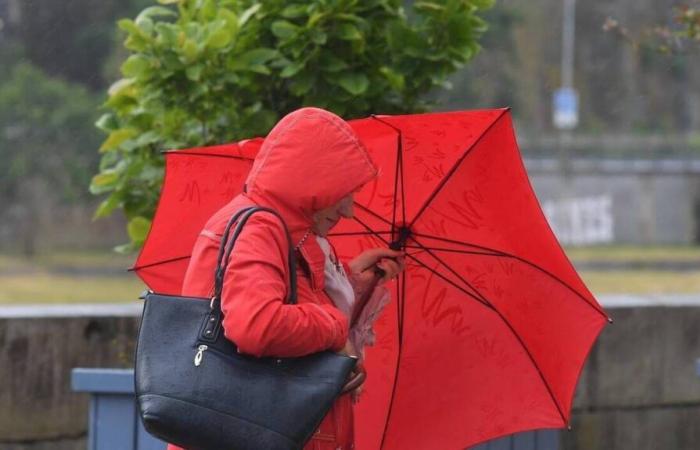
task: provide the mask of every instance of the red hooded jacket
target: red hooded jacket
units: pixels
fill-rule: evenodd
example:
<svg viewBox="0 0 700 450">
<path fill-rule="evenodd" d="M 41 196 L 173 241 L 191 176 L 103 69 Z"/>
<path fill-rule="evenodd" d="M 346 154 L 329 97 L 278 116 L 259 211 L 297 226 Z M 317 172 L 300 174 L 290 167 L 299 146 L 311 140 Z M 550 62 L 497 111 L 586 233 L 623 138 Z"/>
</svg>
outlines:
<svg viewBox="0 0 700 450">
<path fill-rule="evenodd" d="M 287 241 L 280 220 L 270 214 L 256 213 L 247 223 L 237 241 L 226 270 L 222 296 L 223 324 L 226 337 L 236 343 L 241 352 L 258 356 L 294 357 L 329 349 L 337 351 L 343 348 L 348 336 L 347 318 L 337 309 L 324 291 L 324 255 L 315 238 L 303 239 L 311 228 L 313 212 L 329 207 L 376 176 L 377 170 L 363 145 L 346 122 L 332 113 L 316 108 L 303 108 L 284 117 L 269 134 L 256 158 L 246 183 L 246 192 L 238 196 L 211 217 L 196 241 L 183 286 L 182 295 L 208 297 L 213 293 L 213 277 L 221 235 L 229 218 L 244 206 L 257 205 L 273 208 L 284 218 L 292 237 L 293 245 L 298 246 L 299 258 L 309 271 L 298 268 L 298 304 L 292 305 L 284 304 L 288 290 Z M 349 394 L 338 399 L 305 450 L 348 449 L 353 447 L 352 405 Z M 179 449 L 171 444 L 169 450 Z"/>
</svg>

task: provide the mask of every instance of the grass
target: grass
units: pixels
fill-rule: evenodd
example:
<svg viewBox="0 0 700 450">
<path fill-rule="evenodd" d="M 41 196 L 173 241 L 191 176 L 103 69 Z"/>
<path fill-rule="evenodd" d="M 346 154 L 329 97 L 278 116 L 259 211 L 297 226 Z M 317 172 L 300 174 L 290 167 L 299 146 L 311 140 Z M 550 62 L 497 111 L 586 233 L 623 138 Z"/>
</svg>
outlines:
<svg viewBox="0 0 700 450">
<path fill-rule="evenodd" d="M 675 272 L 663 271 L 633 270 L 631 271 L 581 271 L 579 274 L 591 291 L 595 294 L 621 294 L 625 293 L 632 294 L 683 294 L 700 293 L 700 271 Z"/>
<path fill-rule="evenodd" d="M 38 256 L 30 260 L 14 255 L 0 254 L 0 303 L 9 304 L 47 303 L 130 302 L 135 300 L 145 287 L 135 275 L 125 270 L 133 264 L 136 255 L 119 255 L 109 251 L 97 252 L 80 252 L 61 251 Z M 626 293 L 635 294 L 666 293 L 700 293 L 700 270 L 680 272 L 645 270 L 607 271 L 584 270 L 580 275 L 594 294 Z M 700 247 L 664 246 L 643 247 L 623 246 L 601 246 L 584 248 L 566 248 L 567 255 L 575 262 L 606 261 L 646 261 L 655 260 L 678 261 L 700 261 Z M 94 275 L 80 274 L 80 269 L 90 269 Z"/>
<path fill-rule="evenodd" d="M 104 276 L 74 276 L 39 273 L 41 274 L 0 276 L 0 303 L 9 304 L 69 303 L 102 303 L 131 302 L 136 301 L 138 297 L 145 288 L 144 284 L 134 275 L 127 275 L 122 277 Z"/>
<path fill-rule="evenodd" d="M 700 262 L 700 246 L 636 246 L 612 245 L 610 246 L 574 247 L 566 247 L 565 251 L 570 260 L 577 262 L 601 261 L 612 262 L 639 261 L 661 260 L 680 261 L 696 261 Z"/>
<path fill-rule="evenodd" d="M 136 255 L 119 255 L 108 250 L 88 252 L 61 251 L 38 255 L 30 259 L 15 255 L 4 254 L 0 255 L 0 303 L 8 304 L 129 302 L 137 299 L 145 287 L 135 274 L 126 272 L 135 259 Z M 90 270 L 90 274 L 81 274 L 80 271 Z"/>
</svg>

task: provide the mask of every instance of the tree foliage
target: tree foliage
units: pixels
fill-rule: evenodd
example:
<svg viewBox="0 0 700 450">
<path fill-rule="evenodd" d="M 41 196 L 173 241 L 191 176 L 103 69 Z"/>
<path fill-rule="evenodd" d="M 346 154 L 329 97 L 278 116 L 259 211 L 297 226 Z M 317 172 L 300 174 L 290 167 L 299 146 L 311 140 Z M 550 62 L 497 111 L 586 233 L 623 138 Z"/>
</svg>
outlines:
<svg viewBox="0 0 700 450">
<path fill-rule="evenodd" d="M 633 45 L 637 48 L 644 48 L 651 49 L 663 54 L 684 54 L 697 49 L 700 42 L 700 2 L 696 1 L 692 4 L 684 4 L 673 7 L 671 24 L 656 25 L 645 27 L 638 36 L 633 36 L 629 30 L 612 17 L 608 17 L 603 25 L 605 31 L 612 32 Z"/>
<path fill-rule="evenodd" d="M 84 87 L 49 78 L 39 69 L 27 63 L 20 63 L 11 67 L 4 77 L 0 77 L 0 156 L 2 160 L 0 167 L 0 189 L 2 200 L 8 203 L 18 200 L 21 185 L 35 179 L 41 179 L 50 184 L 58 200 L 70 200 L 84 196 L 84 187 L 90 178 L 97 163 L 93 147 L 99 143 L 99 132 L 84 125 L 94 120 L 94 111 L 99 103 Z"/>
<path fill-rule="evenodd" d="M 105 112 L 96 125 L 109 134 L 100 148 L 102 159 L 99 173 L 92 179 L 91 192 L 108 195 L 95 214 L 104 217 L 116 208 L 123 208 L 128 218 L 132 249 L 143 242 L 162 182 L 162 150 L 233 141 L 256 135 L 264 135 L 283 114 L 306 105 L 320 106 L 348 118 L 377 113 L 419 112 L 428 106 L 421 98 L 432 88 L 444 84 L 446 77 L 479 52 L 478 39 L 487 27 L 478 14 L 492 5 L 492 0 L 415 1 L 407 14 L 401 0 L 323 0 L 301 1 L 277 0 L 159 0 L 160 5 L 147 7 L 134 20 L 124 19 L 117 23 L 126 34 L 125 46 L 130 54 L 121 67 L 123 78 L 111 86 Z"/>
</svg>

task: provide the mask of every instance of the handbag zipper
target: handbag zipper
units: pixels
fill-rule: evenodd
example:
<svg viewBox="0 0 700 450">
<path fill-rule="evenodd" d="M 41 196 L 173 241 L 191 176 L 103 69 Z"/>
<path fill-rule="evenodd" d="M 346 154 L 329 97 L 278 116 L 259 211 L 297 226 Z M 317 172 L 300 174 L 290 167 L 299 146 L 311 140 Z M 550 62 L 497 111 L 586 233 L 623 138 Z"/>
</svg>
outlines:
<svg viewBox="0 0 700 450">
<path fill-rule="evenodd" d="M 204 350 L 205 352 L 208 348 L 209 347 L 206 345 L 199 345 L 197 352 L 195 355 L 194 360 L 194 365 L 196 366 L 200 366 L 202 362 Z"/>
</svg>

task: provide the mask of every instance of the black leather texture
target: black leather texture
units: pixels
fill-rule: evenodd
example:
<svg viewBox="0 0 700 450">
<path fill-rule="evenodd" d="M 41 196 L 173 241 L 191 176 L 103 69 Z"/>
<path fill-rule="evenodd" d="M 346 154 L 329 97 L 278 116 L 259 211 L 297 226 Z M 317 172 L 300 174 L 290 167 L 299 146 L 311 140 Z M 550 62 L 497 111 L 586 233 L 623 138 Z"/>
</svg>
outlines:
<svg viewBox="0 0 700 450">
<path fill-rule="evenodd" d="M 238 353 L 234 343 L 226 339 L 222 332 L 220 302 L 202 298 L 162 295 L 151 293 L 146 296 L 137 344 L 135 367 L 135 388 L 140 415 L 147 431 L 163 440 L 191 450 L 282 450 L 301 449 L 314 432 L 340 392 L 349 374 L 355 366 L 355 359 L 326 351 L 298 358 L 258 358 Z M 267 209 L 255 208 L 241 211 L 232 218 L 227 229 L 244 213 L 231 240 L 235 240 L 249 215 Z M 287 301 L 296 302 L 296 288 Z M 228 255 L 222 255 L 220 265 L 228 260 Z"/>
</svg>

